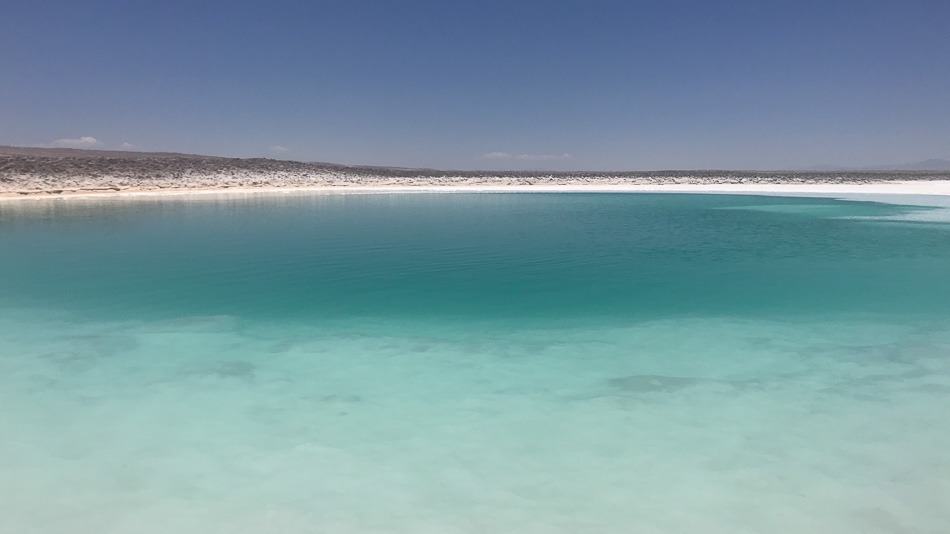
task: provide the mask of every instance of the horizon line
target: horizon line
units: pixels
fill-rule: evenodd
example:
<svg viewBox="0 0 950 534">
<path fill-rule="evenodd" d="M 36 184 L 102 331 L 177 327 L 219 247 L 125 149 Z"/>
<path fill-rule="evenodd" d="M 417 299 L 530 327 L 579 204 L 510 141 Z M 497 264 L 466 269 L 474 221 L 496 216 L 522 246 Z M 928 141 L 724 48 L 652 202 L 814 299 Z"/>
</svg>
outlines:
<svg viewBox="0 0 950 534">
<path fill-rule="evenodd" d="M 429 167 L 425 166 L 413 167 L 379 164 L 341 163 L 326 161 L 280 158 L 265 156 L 235 156 L 159 150 L 155 151 L 131 150 L 116 148 L 86 148 L 25 145 L 0 145 L 0 156 L 18 155 L 3 152 L 8 149 L 56 153 L 93 157 L 102 157 L 107 154 L 117 157 L 126 156 L 154 156 L 243 160 L 264 160 L 311 165 L 322 165 L 345 168 L 420 171 L 432 171 L 442 173 L 539 173 L 562 174 L 580 173 L 593 174 L 612 174 L 662 172 L 761 172 L 829 173 L 842 172 L 950 172 L 950 159 L 930 158 L 916 162 L 910 162 L 894 165 L 847 166 L 827 165 L 817 165 L 795 168 L 749 168 L 701 167 L 592 170 L 579 168 L 560 170 L 542 168 L 506 169 L 495 169 L 473 168 L 469 169 Z M 901 165 L 911 166 L 932 161 L 939 162 L 944 167 L 926 168 L 906 168 Z"/>
</svg>

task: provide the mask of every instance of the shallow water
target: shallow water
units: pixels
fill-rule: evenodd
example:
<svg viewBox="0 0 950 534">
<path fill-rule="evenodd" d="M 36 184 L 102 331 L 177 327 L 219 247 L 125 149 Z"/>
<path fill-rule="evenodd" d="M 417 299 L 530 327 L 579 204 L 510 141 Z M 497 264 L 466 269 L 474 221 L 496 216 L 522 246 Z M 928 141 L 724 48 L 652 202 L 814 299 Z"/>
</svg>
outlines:
<svg viewBox="0 0 950 534">
<path fill-rule="evenodd" d="M 950 312 L 950 226 L 925 207 L 801 198 L 626 194 L 406 194 L 269 196 L 13 203 L 0 204 L 0 533 L 451 532 L 946 532 L 950 519 Z"/>
</svg>

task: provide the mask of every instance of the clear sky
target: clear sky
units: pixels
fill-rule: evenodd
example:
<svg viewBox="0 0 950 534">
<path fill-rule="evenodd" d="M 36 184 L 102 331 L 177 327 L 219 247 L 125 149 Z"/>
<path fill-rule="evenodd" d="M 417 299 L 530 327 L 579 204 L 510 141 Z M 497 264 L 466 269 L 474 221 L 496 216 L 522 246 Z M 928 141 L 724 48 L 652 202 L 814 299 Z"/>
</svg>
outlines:
<svg viewBox="0 0 950 534">
<path fill-rule="evenodd" d="M 0 4 L 0 144 L 142 149 L 358 163 L 457 168 L 645 169 L 668 168 L 799 168 L 820 165 L 865 165 L 950 157 L 950 0 L 811 0 L 521 1 L 155 1 L 75 2 L 4 0 Z"/>
</svg>

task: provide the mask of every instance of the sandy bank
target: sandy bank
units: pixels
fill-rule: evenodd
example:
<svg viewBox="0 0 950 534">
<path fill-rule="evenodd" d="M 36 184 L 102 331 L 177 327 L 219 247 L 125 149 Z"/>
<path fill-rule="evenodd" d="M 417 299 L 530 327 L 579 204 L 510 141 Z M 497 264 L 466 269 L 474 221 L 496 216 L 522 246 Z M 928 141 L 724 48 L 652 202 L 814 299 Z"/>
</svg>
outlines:
<svg viewBox="0 0 950 534">
<path fill-rule="evenodd" d="M 62 190 L 0 193 L 0 201 L 22 201 L 55 199 L 156 198 L 175 196 L 189 196 L 202 197 L 222 195 L 300 194 L 305 193 L 340 194 L 407 193 L 483 193 L 519 192 L 552 193 L 575 192 L 630 193 L 703 193 L 834 196 L 839 195 L 927 195 L 950 196 L 950 180 L 911 180 L 872 183 L 764 183 L 732 184 L 717 183 L 697 184 L 568 184 L 508 185 L 433 185 L 429 184 L 409 185 L 337 185 L 266 187 L 187 188 L 154 190 L 137 188 L 106 190 Z"/>
</svg>

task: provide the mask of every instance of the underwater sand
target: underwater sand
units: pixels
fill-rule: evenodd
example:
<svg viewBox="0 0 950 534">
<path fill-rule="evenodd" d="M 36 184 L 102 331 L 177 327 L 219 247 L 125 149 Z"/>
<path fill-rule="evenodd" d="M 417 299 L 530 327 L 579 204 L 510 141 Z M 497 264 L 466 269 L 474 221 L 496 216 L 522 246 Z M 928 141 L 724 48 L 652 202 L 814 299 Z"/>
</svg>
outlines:
<svg viewBox="0 0 950 534">
<path fill-rule="evenodd" d="M 935 208 L 813 198 L 655 194 L 457 194 L 298 195 L 192 199 L 45 201 L 0 206 L 0 533 L 473 532 L 942 533 L 950 522 L 950 222 Z"/>
</svg>

